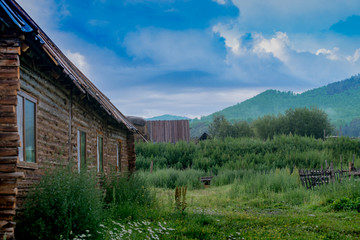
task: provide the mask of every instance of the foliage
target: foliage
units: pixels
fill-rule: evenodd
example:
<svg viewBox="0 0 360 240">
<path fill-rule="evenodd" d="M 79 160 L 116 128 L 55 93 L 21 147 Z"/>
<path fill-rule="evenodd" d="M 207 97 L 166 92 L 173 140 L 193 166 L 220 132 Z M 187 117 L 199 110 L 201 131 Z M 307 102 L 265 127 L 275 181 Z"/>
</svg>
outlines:
<svg viewBox="0 0 360 240">
<path fill-rule="evenodd" d="M 325 141 L 316 139 L 312 137 L 303 137 L 295 135 L 281 135 L 265 141 L 259 139 L 249 138 L 237 138 L 213 139 L 199 142 L 198 144 L 191 143 L 187 144 L 183 142 L 174 144 L 162 143 L 137 143 L 135 147 L 138 159 L 136 168 L 139 170 L 149 171 L 151 160 L 154 160 L 154 169 L 158 169 L 154 177 L 149 177 L 155 184 L 156 178 L 156 174 L 166 174 L 168 178 L 175 182 L 178 178 L 172 170 L 166 173 L 158 170 L 169 168 L 178 169 L 184 169 L 201 170 L 198 174 L 193 173 L 198 176 L 202 174 L 218 175 L 227 170 L 241 170 L 268 171 L 278 168 L 286 168 L 293 169 L 295 166 L 299 168 L 320 168 L 325 161 L 334 162 L 335 167 L 340 167 L 340 156 L 344 164 L 352 159 L 353 154 L 357 154 L 360 147 L 360 141 L 356 139 L 343 138 L 333 138 Z M 176 185 L 167 185 L 163 182 L 156 182 L 155 186 L 161 187 L 174 188 Z M 356 157 L 354 161 L 360 161 Z M 193 179 L 190 175 L 188 179 Z"/>
<path fill-rule="evenodd" d="M 330 135 L 332 131 L 332 127 L 328 118 L 328 116 L 324 111 L 317 108 L 298 108 L 294 109 L 290 109 L 286 110 L 284 117 L 284 125 L 286 126 L 282 134 L 288 134 L 290 133 L 302 136 L 312 136 L 316 138 L 323 138 L 325 133 L 326 134 Z"/>
<path fill-rule="evenodd" d="M 333 201 L 333 202 L 331 205 L 331 206 L 335 211 L 346 210 L 357 210 L 359 213 L 360 211 L 360 198 L 358 198 L 355 200 L 350 199 L 347 197 L 343 197 L 341 198 Z"/>
<path fill-rule="evenodd" d="M 219 138 L 223 139 L 227 137 L 232 137 L 236 138 L 243 137 L 250 137 L 254 136 L 254 135 L 253 131 L 248 123 L 244 121 L 234 122 L 236 123 L 232 124 L 226 120 L 226 118 L 222 115 L 215 115 L 213 121 L 209 126 L 209 133 L 212 137 Z"/>
<path fill-rule="evenodd" d="M 121 175 L 114 173 L 106 178 L 104 183 L 105 193 L 104 202 L 108 210 L 108 212 L 112 218 L 125 218 L 130 217 L 135 218 L 140 216 L 144 213 L 144 209 L 146 209 L 154 206 L 154 199 L 155 195 L 148 186 L 146 180 L 142 177 L 138 175 Z"/>
<path fill-rule="evenodd" d="M 186 185 L 184 188 L 184 186 L 180 187 L 178 185 L 175 189 L 175 205 L 176 209 L 182 212 L 184 211 L 187 206 L 186 197 L 187 189 Z"/>
<path fill-rule="evenodd" d="M 201 188 L 202 184 L 200 183 L 199 179 L 207 173 L 200 170 L 191 169 L 179 170 L 170 168 L 168 169 L 161 169 L 153 171 L 152 173 L 143 171 L 139 172 L 139 175 L 144 178 L 149 185 L 156 187 L 166 188 L 173 189 L 177 186 L 187 186 L 191 189 L 196 188 Z"/>
<path fill-rule="evenodd" d="M 322 195 L 326 196 L 326 187 L 321 191 L 310 191 L 300 187 L 292 188 L 287 188 L 283 191 L 270 191 L 269 197 L 265 198 L 260 195 L 252 196 L 241 190 L 244 186 L 239 181 L 236 185 L 240 187 L 240 193 L 234 198 L 229 197 L 229 190 L 232 186 L 213 187 L 199 190 L 191 190 L 187 192 L 187 197 L 191 203 L 180 215 L 170 202 L 162 201 L 170 194 L 173 203 L 173 190 L 158 189 L 157 195 L 162 208 L 167 210 L 158 212 L 150 217 L 139 220 L 132 220 L 126 219 L 114 221 L 107 221 L 102 228 L 101 233 L 104 239 L 358 239 L 360 214 L 354 211 L 334 211 L 330 208 L 331 202 L 323 204 Z M 279 174 L 291 178 L 295 177 L 286 171 L 279 170 L 268 174 Z M 290 197 L 300 196 L 300 202 L 295 199 L 291 202 Z"/>
<path fill-rule="evenodd" d="M 57 239 L 61 236 L 66 239 L 73 237 L 78 234 L 88 231 L 94 235 L 102 218 L 102 213 L 101 190 L 96 187 L 97 183 L 96 177 L 89 173 L 79 173 L 71 171 L 69 167 L 65 169 L 58 168 L 46 174 L 41 180 L 28 194 L 16 230 L 17 239 Z"/>
<path fill-rule="evenodd" d="M 254 121 L 252 125 L 256 132 L 258 137 L 262 139 L 272 138 L 276 135 L 283 134 L 295 134 L 301 136 L 312 136 L 318 139 L 324 137 L 324 132 L 329 135 L 332 131 L 332 127 L 328 118 L 327 114 L 323 111 L 317 108 L 298 108 L 294 109 L 287 109 L 284 115 L 280 114 L 276 117 L 267 115 L 258 119 Z"/>
<path fill-rule="evenodd" d="M 282 193 L 289 192 L 300 187 L 299 176 L 297 170 L 290 174 L 290 169 L 286 168 L 287 169 L 277 169 L 268 173 L 256 173 L 245 175 L 242 179 L 235 182 L 233 187 L 230 193 L 232 197 L 234 197 L 240 194 L 239 189 L 241 189 L 241 194 L 246 193 L 250 198 L 257 197 L 271 198 L 271 194 L 276 193 Z M 238 188 L 240 183 L 244 188 Z"/>
<path fill-rule="evenodd" d="M 360 75 L 356 75 L 348 79 L 330 84 L 326 86 L 307 91 L 300 94 L 296 94 L 291 92 L 282 92 L 275 90 L 268 90 L 252 98 L 245 101 L 229 107 L 208 116 L 205 116 L 200 119 L 196 119 L 190 122 L 191 132 L 191 137 L 198 137 L 207 130 L 207 126 L 211 123 L 214 115 L 223 115 L 229 122 L 242 121 L 250 122 L 266 115 L 275 116 L 279 114 L 284 114 L 287 109 L 305 108 L 303 107 L 311 108 L 315 107 L 324 111 L 328 114 L 332 124 L 338 128 L 349 123 L 354 119 L 360 117 Z"/>
<path fill-rule="evenodd" d="M 360 137 L 360 118 L 355 118 L 348 124 L 347 124 L 340 129 L 339 131 L 339 135 L 341 135 L 353 137 Z"/>
</svg>

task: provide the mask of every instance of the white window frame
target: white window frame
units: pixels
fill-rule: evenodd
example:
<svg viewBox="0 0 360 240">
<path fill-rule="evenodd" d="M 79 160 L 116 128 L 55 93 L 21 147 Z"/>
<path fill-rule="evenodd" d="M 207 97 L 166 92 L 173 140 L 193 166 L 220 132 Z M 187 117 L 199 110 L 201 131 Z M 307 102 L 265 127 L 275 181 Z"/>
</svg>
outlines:
<svg viewBox="0 0 360 240">
<path fill-rule="evenodd" d="M 120 172 L 121 172 L 121 154 L 120 156 L 122 149 L 121 150 L 122 146 L 122 141 L 119 139 L 116 144 L 116 161 L 117 171 Z"/>
<path fill-rule="evenodd" d="M 85 166 L 81 166 L 81 133 L 84 132 L 85 134 L 85 147 L 84 145 L 85 151 L 85 155 L 84 164 L 86 164 L 86 131 L 82 130 L 83 129 L 78 129 L 77 134 L 77 153 L 78 169 L 79 174 L 80 172 L 82 167 L 83 167 Z"/>
<path fill-rule="evenodd" d="M 97 172 L 100 172 L 100 147 L 103 149 L 102 150 L 102 171 L 104 171 L 104 139 L 102 135 L 98 135 L 97 138 Z M 101 146 L 100 145 L 99 143 L 99 139 L 102 138 L 102 142 Z"/>
<path fill-rule="evenodd" d="M 37 163 L 37 99 L 34 97 L 22 91 L 19 91 L 17 96 L 18 102 L 16 109 L 17 119 L 18 131 L 20 139 L 21 144 L 22 145 L 18 147 L 18 153 L 19 161 L 21 162 L 32 163 L 27 161 L 26 162 L 25 140 L 26 136 L 25 135 L 26 132 L 25 127 L 25 100 L 27 100 L 33 103 L 35 108 L 34 111 L 34 148 L 35 154 L 34 159 L 34 163 Z M 21 100 L 21 105 L 20 103 Z"/>
</svg>

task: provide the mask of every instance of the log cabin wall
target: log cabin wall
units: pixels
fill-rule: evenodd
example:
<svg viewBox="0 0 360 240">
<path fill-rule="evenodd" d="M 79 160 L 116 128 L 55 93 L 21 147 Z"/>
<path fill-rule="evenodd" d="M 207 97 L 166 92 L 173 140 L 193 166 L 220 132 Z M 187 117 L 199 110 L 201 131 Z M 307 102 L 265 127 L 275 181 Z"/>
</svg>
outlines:
<svg viewBox="0 0 360 240">
<path fill-rule="evenodd" d="M 135 158 L 133 134 L 110 117 L 102 112 L 99 106 L 95 103 L 90 101 L 87 96 L 76 95 L 72 90 L 64 87 L 54 79 L 26 66 L 21 68 L 20 83 L 22 92 L 29 94 L 37 100 L 36 123 L 37 153 L 36 163 L 32 163 L 20 162 L 18 168 L 25 173 L 25 177 L 19 184 L 18 206 L 21 206 L 28 190 L 32 185 L 39 180 L 46 169 L 58 166 L 73 164 L 74 170 L 78 168 L 78 130 L 82 131 L 86 133 L 86 160 L 87 170 L 97 171 L 97 136 L 103 137 L 103 168 L 105 173 L 109 173 L 112 170 L 133 171 L 135 167 Z M 117 163 L 119 150 L 120 163 Z"/>
<path fill-rule="evenodd" d="M 45 170 L 66 165 L 73 164 L 74 170 L 78 170 L 78 155 L 79 151 L 78 136 L 78 130 L 86 133 L 86 170 L 97 170 L 98 136 L 102 136 L 103 148 L 103 172 L 107 173 L 113 170 L 120 170 L 126 172 L 135 170 L 134 134 L 138 131 L 96 86 L 80 72 L 19 5 L 14 0 L 0 0 L 0 153 L 0 240 L 6 235 L 6 239 L 14 238 L 14 233 L 16 210 L 20 209 L 27 192 L 32 185 L 39 181 Z M 31 123 L 25 127 L 30 118 Z"/>
<path fill-rule="evenodd" d="M 16 35 L 2 32 L 0 39 L 0 239 L 4 238 L 9 239 L 14 237 L 14 231 L 15 223 L 13 220 L 16 210 L 17 181 L 23 174 L 17 170 L 18 154 L 18 148 L 20 144 L 16 116 L 17 93 L 20 88 L 19 75 L 19 67 L 20 39 Z"/>
</svg>

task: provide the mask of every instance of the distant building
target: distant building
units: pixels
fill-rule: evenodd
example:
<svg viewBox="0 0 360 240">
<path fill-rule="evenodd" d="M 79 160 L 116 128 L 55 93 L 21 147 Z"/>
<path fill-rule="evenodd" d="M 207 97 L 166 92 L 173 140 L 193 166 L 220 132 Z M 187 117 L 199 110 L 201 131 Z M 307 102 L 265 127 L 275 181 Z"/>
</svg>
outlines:
<svg viewBox="0 0 360 240">
<path fill-rule="evenodd" d="M 209 139 L 210 137 L 205 131 L 199 138 L 198 140 L 201 141 Z"/>
<path fill-rule="evenodd" d="M 168 142 L 175 143 L 179 141 L 184 141 L 189 142 L 190 138 L 189 120 L 160 120 L 156 121 L 146 121 L 146 135 L 149 141 L 154 142 Z"/>
</svg>

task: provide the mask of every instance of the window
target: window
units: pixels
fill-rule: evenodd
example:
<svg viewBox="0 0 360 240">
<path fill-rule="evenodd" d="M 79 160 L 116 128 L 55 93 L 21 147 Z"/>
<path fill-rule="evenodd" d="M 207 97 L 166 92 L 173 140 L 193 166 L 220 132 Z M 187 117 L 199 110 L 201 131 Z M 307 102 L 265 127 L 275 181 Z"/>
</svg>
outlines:
<svg viewBox="0 0 360 240">
<path fill-rule="evenodd" d="M 20 137 L 21 145 L 19 148 L 19 160 L 24 162 L 28 162 L 35 163 L 36 161 L 36 104 L 37 100 L 25 93 L 20 91 L 18 94 L 17 117 L 18 129 Z"/>
<path fill-rule="evenodd" d="M 121 145 L 121 140 L 119 140 L 116 146 L 116 151 L 117 161 L 116 170 L 120 172 L 121 172 L 121 147 L 122 143 Z"/>
<path fill-rule="evenodd" d="M 84 168 L 86 165 L 86 132 L 79 130 L 78 131 L 78 140 L 77 138 L 78 146 L 78 170 L 80 173 L 80 170 Z"/>
<path fill-rule="evenodd" d="M 98 136 L 97 139 L 97 171 L 99 172 L 103 172 L 103 138 L 102 136 Z"/>
</svg>

